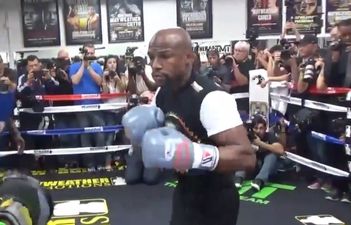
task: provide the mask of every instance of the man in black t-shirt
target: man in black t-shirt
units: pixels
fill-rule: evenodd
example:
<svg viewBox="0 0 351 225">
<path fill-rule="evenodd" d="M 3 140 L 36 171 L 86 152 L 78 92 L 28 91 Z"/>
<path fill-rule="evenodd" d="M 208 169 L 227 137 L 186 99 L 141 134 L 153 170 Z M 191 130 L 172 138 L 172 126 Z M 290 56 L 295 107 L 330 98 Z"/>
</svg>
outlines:
<svg viewBox="0 0 351 225">
<path fill-rule="evenodd" d="M 256 115 L 252 120 L 252 125 L 255 137 L 252 141 L 253 145 L 257 146 L 257 159 L 261 162 L 260 169 L 254 180 L 251 182 L 251 186 L 259 192 L 263 186 L 268 180 L 271 175 L 275 173 L 277 166 L 278 157 L 284 154 L 284 147 L 280 144 L 278 139 L 273 132 L 267 132 L 267 125 L 265 120 L 261 115 Z M 240 188 L 246 175 L 244 171 L 240 171 L 235 174 L 235 187 Z"/>
<path fill-rule="evenodd" d="M 232 181 L 231 173 L 237 170 L 252 169 L 255 164 L 255 155 L 249 141 L 236 107 L 235 101 L 231 95 L 221 90 L 210 80 L 193 72 L 194 55 L 189 34 L 182 28 L 159 30 L 150 41 L 148 53 L 150 57 L 154 80 L 160 87 L 157 92 L 154 101 L 154 106 L 138 106 L 127 112 L 123 118 L 122 123 L 125 128 L 126 135 L 131 141 L 133 148 L 141 145 L 144 167 L 173 169 L 177 171 L 178 184 L 174 192 L 171 225 L 232 225 L 236 223 L 239 206 L 239 196 Z"/>
</svg>

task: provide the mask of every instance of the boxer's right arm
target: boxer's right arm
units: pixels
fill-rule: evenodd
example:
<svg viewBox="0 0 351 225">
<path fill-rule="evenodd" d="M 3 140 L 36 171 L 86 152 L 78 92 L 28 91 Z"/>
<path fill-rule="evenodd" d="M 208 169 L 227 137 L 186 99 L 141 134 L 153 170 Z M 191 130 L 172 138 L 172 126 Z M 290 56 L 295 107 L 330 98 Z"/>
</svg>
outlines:
<svg viewBox="0 0 351 225">
<path fill-rule="evenodd" d="M 141 145 L 142 139 L 146 131 L 163 126 L 164 124 L 165 117 L 161 109 L 155 106 L 151 105 L 141 105 L 131 109 L 123 116 L 122 120 L 122 124 L 124 128 L 126 136 L 130 140 L 133 147 L 140 147 Z"/>
</svg>

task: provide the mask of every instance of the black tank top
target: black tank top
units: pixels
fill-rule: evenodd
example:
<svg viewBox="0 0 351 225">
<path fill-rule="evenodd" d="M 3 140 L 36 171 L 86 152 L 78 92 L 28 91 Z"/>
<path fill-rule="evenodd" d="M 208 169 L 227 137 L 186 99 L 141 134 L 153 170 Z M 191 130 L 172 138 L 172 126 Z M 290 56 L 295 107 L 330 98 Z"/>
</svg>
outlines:
<svg viewBox="0 0 351 225">
<path fill-rule="evenodd" d="M 206 130 L 203 126 L 200 120 L 200 110 L 202 102 L 207 94 L 213 91 L 222 90 L 221 88 L 214 84 L 214 82 L 205 76 L 203 76 L 196 74 L 192 74 L 191 78 L 183 88 L 175 92 L 170 87 L 166 86 L 161 88 L 156 97 L 156 104 L 164 113 L 166 117 L 166 126 L 175 126 L 177 129 L 194 142 L 207 144 L 216 145 L 208 136 Z M 187 183 L 186 186 L 210 188 L 214 186 L 218 187 L 231 185 L 232 183 L 230 175 L 196 169 L 192 169 L 184 174 L 177 174 L 178 176 L 179 184 L 183 183 Z"/>
</svg>

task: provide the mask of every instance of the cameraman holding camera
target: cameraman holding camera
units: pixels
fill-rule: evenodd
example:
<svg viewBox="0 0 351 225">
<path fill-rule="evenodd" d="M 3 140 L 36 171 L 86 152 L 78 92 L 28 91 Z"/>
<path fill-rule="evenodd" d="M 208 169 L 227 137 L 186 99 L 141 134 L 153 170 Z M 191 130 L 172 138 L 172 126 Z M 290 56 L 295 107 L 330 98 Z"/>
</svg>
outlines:
<svg viewBox="0 0 351 225">
<path fill-rule="evenodd" d="M 18 97 L 21 102 L 21 107 L 26 108 L 33 108 L 34 111 L 39 112 L 43 111 L 45 103 L 36 100 L 35 97 L 37 95 L 44 95 L 49 92 L 53 90 L 57 84 L 54 79 L 46 68 L 42 68 L 42 65 L 38 57 L 34 55 L 29 55 L 26 60 L 26 73 L 20 76 L 18 80 L 17 93 L 18 91 Z M 45 115 L 37 114 L 25 113 L 21 113 L 19 117 L 21 130 L 38 130 L 47 129 L 49 126 L 49 117 Z M 23 136 L 26 142 L 26 149 L 45 149 L 51 147 L 51 143 L 52 139 L 48 136 L 33 136 L 25 134 Z"/>
<path fill-rule="evenodd" d="M 250 140 L 257 150 L 256 154 L 257 160 L 259 163 L 260 170 L 251 183 L 252 187 L 259 191 L 263 188 L 264 184 L 268 182 L 269 177 L 276 172 L 278 157 L 284 154 L 284 147 L 279 141 L 275 134 L 271 132 L 267 132 L 267 124 L 264 118 L 260 115 L 255 115 L 252 119 L 249 124 L 246 124 L 248 131 L 248 135 Z M 246 176 L 246 171 L 239 171 L 235 173 L 235 177 L 234 181 L 237 188 L 240 188 Z"/>
<path fill-rule="evenodd" d="M 128 82 L 127 91 L 129 95 L 137 94 L 137 95 L 141 96 L 149 92 L 156 92 L 157 87 L 151 75 L 152 70 L 149 64 L 147 66 L 145 56 L 141 51 L 134 48 L 127 48 L 126 54 L 127 68 L 126 74 L 128 78 Z"/>
<path fill-rule="evenodd" d="M 74 94 L 100 94 L 100 89 L 102 82 L 102 76 L 103 72 L 100 65 L 94 61 L 96 60 L 95 53 L 95 46 L 91 43 L 86 43 L 80 50 L 82 54 L 82 61 L 72 64 L 70 67 L 69 75 L 72 81 Z M 80 127 L 91 127 L 104 126 L 105 124 L 101 111 L 93 111 L 91 112 L 81 112 L 76 114 L 77 121 Z M 100 132 L 101 133 L 87 134 L 80 134 L 81 147 L 104 146 L 105 144 L 105 138 L 104 134 Z M 105 167 L 105 158 L 103 154 L 87 154 L 83 156 L 83 165 L 93 171 Z M 81 100 L 76 102 L 76 104 L 98 104 L 102 102 L 99 100 Z"/>
<path fill-rule="evenodd" d="M 351 56 L 350 52 L 351 48 L 351 19 L 347 19 L 339 22 L 331 31 L 331 43 L 326 56 L 325 75 L 325 82 L 328 87 L 344 87 L 351 88 Z M 332 177 L 332 185 L 326 199 L 336 201 L 340 201 L 346 203 L 351 203 L 351 194 L 348 186 L 349 184 L 348 180 L 346 179 L 336 177 Z M 330 145 L 331 150 L 330 151 L 329 158 L 332 166 L 347 171 L 348 169 L 344 146 L 336 145 Z M 342 132 L 335 132 L 335 129 L 332 129 L 336 117 L 345 118 L 344 113 L 338 114 L 333 113 L 330 117 L 329 130 L 334 134 L 332 135 L 342 138 L 345 134 Z M 333 104 L 340 104 L 339 98 L 333 95 L 331 100 Z M 339 101 L 338 103 L 334 101 Z"/>
</svg>

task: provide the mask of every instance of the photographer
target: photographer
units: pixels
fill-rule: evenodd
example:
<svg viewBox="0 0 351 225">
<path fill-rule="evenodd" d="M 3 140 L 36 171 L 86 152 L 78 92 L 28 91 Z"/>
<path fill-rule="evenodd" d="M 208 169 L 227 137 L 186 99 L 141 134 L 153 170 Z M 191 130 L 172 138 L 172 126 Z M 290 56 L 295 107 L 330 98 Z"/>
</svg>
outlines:
<svg viewBox="0 0 351 225">
<path fill-rule="evenodd" d="M 70 75 L 73 85 L 73 90 L 74 94 L 100 94 L 100 89 L 102 82 L 102 76 L 103 72 L 100 65 L 94 61 L 96 60 L 95 53 L 95 48 L 93 44 L 87 42 L 81 50 L 82 56 L 82 62 L 75 63 L 70 66 L 69 77 Z M 76 114 L 77 121 L 80 127 L 91 127 L 104 126 L 105 124 L 101 111 L 92 111 L 90 112 L 81 112 Z M 81 134 L 80 137 L 82 147 L 103 146 L 105 145 L 105 138 L 104 134 L 100 132 L 101 133 L 87 134 Z M 105 163 L 104 155 L 100 154 L 87 154 L 83 156 L 83 164 L 92 171 L 96 169 L 103 168 Z M 76 104 L 98 104 L 102 102 L 99 100 L 81 100 L 76 102 Z"/>
<path fill-rule="evenodd" d="M 254 146 L 258 149 L 256 153 L 257 161 L 260 162 L 258 165 L 260 169 L 259 172 L 251 183 L 252 187 L 259 191 L 263 188 L 264 184 L 268 182 L 270 176 L 274 174 L 276 170 L 277 166 L 278 157 L 284 154 L 284 148 L 277 138 L 273 132 L 267 132 L 267 127 L 265 119 L 259 115 L 255 115 L 250 124 L 247 124 L 249 138 Z M 242 184 L 246 176 L 246 171 L 239 171 L 235 173 L 235 184 L 238 189 Z"/>
<path fill-rule="evenodd" d="M 280 95 L 288 96 L 289 92 L 288 83 L 292 78 L 298 76 L 298 69 L 296 59 L 297 58 L 290 54 L 290 53 L 286 56 L 281 54 L 284 50 L 281 45 L 274 45 L 269 51 L 265 51 L 265 53 L 268 57 L 268 61 L 267 68 L 268 79 L 265 80 L 261 83 L 261 87 L 264 87 L 268 84 L 270 84 L 270 93 L 276 93 Z M 278 111 L 281 115 L 285 115 L 288 107 L 287 103 L 277 100 L 271 100 L 272 109 Z"/>
<path fill-rule="evenodd" d="M 120 94 L 126 93 L 127 84 L 128 80 L 126 75 L 122 74 L 118 74 L 117 69 L 119 61 L 119 58 L 116 56 L 111 55 L 106 57 L 104 65 L 104 69 L 102 87 L 102 92 L 107 94 L 116 93 L 122 93 Z M 108 111 L 104 112 L 105 122 L 107 126 L 121 124 L 121 119 L 126 110 L 121 109 L 113 111 Z M 106 133 L 106 145 L 113 145 L 115 140 L 115 132 L 111 133 Z M 126 103 L 126 99 L 125 95 L 120 97 L 113 98 L 105 101 L 108 103 Z M 107 170 L 111 170 L 111 161 L 112 159 L 111 154 L 108 153 L 106 157 L 106 161 L 105 165 Z"/>
<path fill-rule="evenodd" d="M 211 79 L 218 85 L 228 92 L 230 91 L 234 78 L 232 74 L 231 75 L 231 70 L 232 69 L 227 66 L 220 63 L 219 53 L 217 49 L 212 49 L 207 52 L 207 56 L 209 64 L 209 66 L 205 72 L 206 75 Z"/>
<path fill-rule="evenodd" d="M 328 87 L 344 87 L 351 88 L 351 65 L 350 61 L 351 57 L 350 55 L 351 37 L 351 19 L 347 19 L 339 22 L 331 31 L 331 43 L 327 52 L 325 70 L 325 81 Z M 326 199 L 335 201 L 339 201 L 347 203 L 351 203 L 351 194 L 348 186 L 349 182 L 345 179 L 336 177 L 332 177 L 332 185 L 330 189 L 330 193 L 326 196 Z M 345 146 L 334 145 L 328 146 L 331 150 L 329 156 L 331 165 L 337 168 L 347 171 L 348 169 L 344 147 Z M 330 117 L 329 130 L 334 131 L 331 127 L 335 127 L 334 120 L 337 117 L 343 118 L 346 116 L 342 113 L 338 114 L 333 113 Z M 334 95 L 330 100 L 332 104 L 340 104 L 340 101 L 335 103 L 339 98 Z M 344 132 L 333 132 L 333 136 L 340 137 L 344 136 Z"/>
<path fill-rule="evenodd" d="M 29 55 L 26 60 L 26 68 L 27 72 L 19 77 L 18 82 L 17 90 L 19 99 L 21 103 L 21 107 L 26 108 L 33 108 L 33 110 L 39 112 L 43 110 L 45 103 L 36 100 L 35 97 L 37 95 L 44 95 L 54 89 L 57 84 L 54 79 L 50 74 L 49 70 L 42 68 L 42 65 L 38 57 L 34 55 Z M 21 130 L 36 130 L 46 129 L 50 126 L 48 116 L 37 114 L 25 113 L 21 113 L 19 117 Z M 51 137 L 47 136 L 32 136 L 25 134 L 23 136 L 26 142 L 26 149 L 43 149 L 51 147 Z"/>
<path fill-rule="evenodd" d="M 299 65 L 300 69 L 299 78 L 297 84 L 297 93 L 305 93 L 313 84 L 316 85 L 317 89 L 323 89 L 326 87 L 324 75 L 324 60 L 318 56 L 318 49 L 319 51 L 318 41 L 317 37 L 313 35 L 305 35 L 303 39 L 299 42 L 299 52 L 303 62 Z"/>
<path fill-rule="evenodd" d="M 233 52 L 233 56 L 227 56 L 226 59 L 227 64 L 232 68 L 232 73 L 234 77 L 233 88 L 232 86 L 231 93 L 249 92 L 249 71 L 255 69 L 254 62 L 249 58 L 250 48 L 250 44 L 245 41 L 239 41 L 234 45 Z M 249 104 L 247 99 L 236 99 L 239 111 L 244 111 L 248 112 Z"/>
<path fill-rule="evenodd" d="M 73 94 L 73 90 L 72 83 L 68 76 L 70 64 L 70 59 L 68 51 L 65 49 L 60 49 L 57 54 L 57 58 L 53 60 L 55 61 L 53 66 L 49 68 L 54 78 L 58 83 L 54 90 L 47 94 L 59 95 Z M 74 114 L 70 113 L 59 113 L 54 115 L 55 121 L 54 125 L 56 129 L 78 128 L 78 125 Z M 68 135 L 58 135 L 59 145 L 62 148 L 66 148 L 79 147 L 80 145 L 79 135 L 72 134 Z M 58 156 L 59 162 L 61 167 L 66 167 L 76 165 L 78 161 L 77 156 L 69 155 L 64 155 L 62 156 Z M 66 106 L 73 105 L 73 101 L 54 101 L 52 106 Z"/>
<path fill-rule="evenodd" d="M 139 51 L 134 52 L 135 49 L 131 48 L 127 48 L 126 57 L 127 65 L 127 69 L 126 74 L 128 78 L 128 82 L 127 91 L 129 95 L 136 94 L 141 95 L 145 92 L 149 91 L 154 92 L 156 91 L 157 87 L 151 75 L 152 71 L 151 67 L 146 64 L 145 56 Z"/>
</svg>

